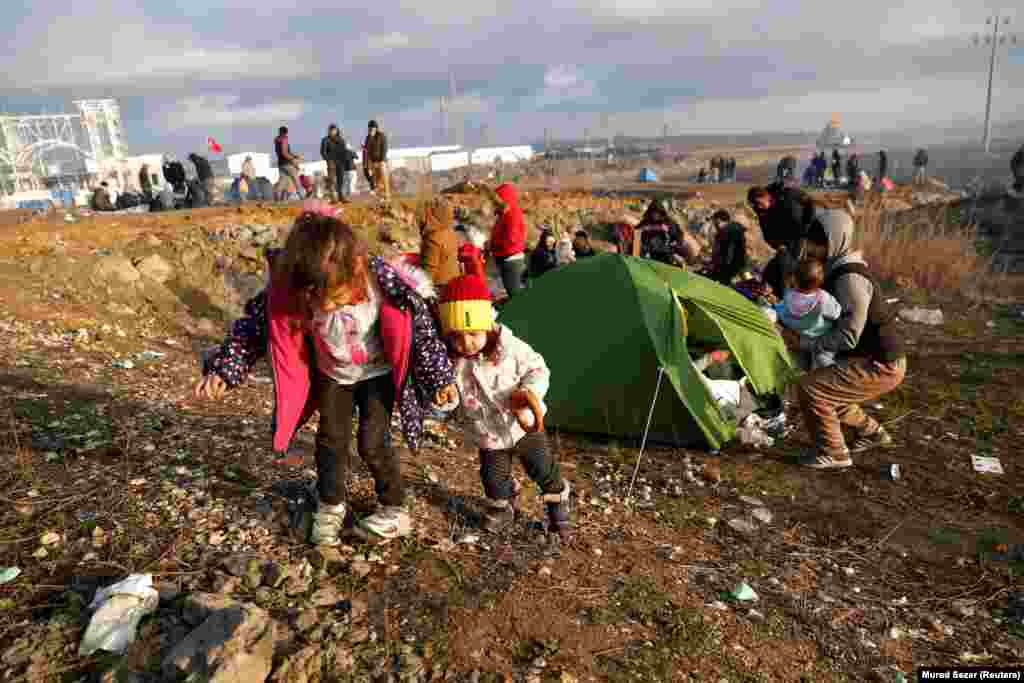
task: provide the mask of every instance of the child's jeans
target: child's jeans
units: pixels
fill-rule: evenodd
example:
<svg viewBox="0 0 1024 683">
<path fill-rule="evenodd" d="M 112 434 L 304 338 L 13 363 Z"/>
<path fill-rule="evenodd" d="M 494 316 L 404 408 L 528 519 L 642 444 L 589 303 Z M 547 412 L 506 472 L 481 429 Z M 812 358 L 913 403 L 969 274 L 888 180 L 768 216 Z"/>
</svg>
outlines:
<svg viewBox="0 0 1024 683">
<path fill-rule="evenodd" d="M 526 434 L 512 449 L 492 450 L 480 449 L 479 453 L 481 478 L 486 496 L 494 500 L 507 500 L 513 497 L 513 483 L 511 475 L 511 465 L 513 457 L 518 458 L 532 481 L 545 493 L 561 493 L 563 484 L 559 465 L 551 456 L 547 437 L 544 432 Z"/>
<path fill-rule="evenodd" d="M 342 385 L 317 372 L 313 389 L 317 394 L 320 418 L 317 436 L 316 461 L 320 501 L 328 505 L 336 505 L 345 501 L 351 461 L 352 420 L 358 409 L 357 451 L 373 475 L 378 502 L 383 506 L 402 506 L 404 494 L 399 455 L 392 447 L 390 436 L 392 409 L 395 399 L 395 387 L 391 373 L 350 385 Z"/>
</svg>

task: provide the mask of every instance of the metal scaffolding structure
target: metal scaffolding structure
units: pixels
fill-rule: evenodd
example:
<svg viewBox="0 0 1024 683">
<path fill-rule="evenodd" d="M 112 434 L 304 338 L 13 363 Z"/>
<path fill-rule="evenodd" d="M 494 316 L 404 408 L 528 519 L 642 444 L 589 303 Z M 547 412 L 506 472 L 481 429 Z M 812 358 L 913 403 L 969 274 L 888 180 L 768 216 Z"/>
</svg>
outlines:
<svg viewBox="0 0 1024 683">
<path fill-rule="evenodd" d="M 86 180 L 125 158 L 125 149 L 119 104 L 113 99 L 74 101 L 78 113 L 42 114 L 0 114 L 0 188 L 5 194 L 25 190 L 43 189 L 49 185 L 74 183 L 83 184 Z M 61 151 L 74 160 L 74 164 L 55 160 Z"/>
</svg>

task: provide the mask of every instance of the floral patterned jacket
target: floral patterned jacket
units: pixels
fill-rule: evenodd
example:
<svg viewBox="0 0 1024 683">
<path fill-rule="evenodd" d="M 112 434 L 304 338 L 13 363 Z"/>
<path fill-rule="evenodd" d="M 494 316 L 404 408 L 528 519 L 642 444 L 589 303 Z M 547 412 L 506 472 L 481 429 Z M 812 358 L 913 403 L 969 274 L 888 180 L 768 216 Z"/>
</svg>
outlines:
<svg viewBox="0 0 1024 683">
<path fill-rule="evenodd" d="M 453 368 L 425 296 L 433 294 L 428 276 L 412 267 L 388 263 L 376 256 L 369 263 L 386 300 L 381 310 L 381 332 L 394 372 L 400 426 L 410 448 L 418 449 L 424 419 L 438 390 L 454 382 Z M 274 451 L 285 451 L 296 430 L 311 417 L 316 408 L 310 381 L 315 368 L 315 356 L 306 330 L 290 335 L 288 321 L 275 312 L 274 300 L 289 298 L 290 292 L 267 287 L 245 304 L 245 316 L 234 323 L 231 333 L 204 362 L 204 374 L 215 373 L 230 387 L 236 387 L 245 381 L 257 361 L 266 354 L 270 355 L 275 387 L 274 430 Z M 268 249 L 267 258 L 271 263 L 277 252 Z"/>
<path fill-rule="evenodd" d="M 456 358 L 455 363 L 455 376 L 461 399 L 461 406 L 456 418 L 465 427 L 468 440 L 480 449 L 493 450 L 511 449 L 525 434 L 511 406 L 511 394 L 521 388 L 529 388 L 539 398 L 542 414 L 548 412 L 543 400 L 549 388 L 550 372 L 542 356 L 513 334 L 508 327 L 501 325 L 497 352 L 493 362 L 481 356 L 473 358 Z"/>
</svg>

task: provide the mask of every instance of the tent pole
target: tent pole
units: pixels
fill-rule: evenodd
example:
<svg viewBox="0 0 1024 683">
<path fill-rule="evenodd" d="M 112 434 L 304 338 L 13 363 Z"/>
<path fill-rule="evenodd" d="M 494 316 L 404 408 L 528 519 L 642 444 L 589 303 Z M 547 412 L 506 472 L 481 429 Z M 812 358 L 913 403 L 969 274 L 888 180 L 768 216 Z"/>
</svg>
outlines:
<svg viewBox="0 0 1024 683">
<path fill-rule="evenodd" d="M 643 437 L 637 461 L 627 494 L 627 501 L 632 500 L 632 493 L 637 476 L 640 464 L 648 436 L 650 427 L 664 372 L 664 367 L 658 367 L 658 378 Z"/>
</svg>

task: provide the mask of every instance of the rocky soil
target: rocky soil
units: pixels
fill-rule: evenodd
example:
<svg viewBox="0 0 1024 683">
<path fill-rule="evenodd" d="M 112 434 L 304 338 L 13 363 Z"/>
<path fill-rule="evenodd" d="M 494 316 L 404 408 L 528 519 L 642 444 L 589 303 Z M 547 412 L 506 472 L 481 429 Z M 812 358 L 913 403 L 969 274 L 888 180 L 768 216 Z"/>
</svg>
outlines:
<svg viewBox="0 0 1024 683">
<path fill-rule="evenodd" d="M 801 428 L 771 448 L 729 447 L 720 453 L 648 447 L 641 462 L 633 500 L 625 497 L 638 459 L 636 444 L 551 434 L 567 476 L 574 482 L 579 543 L 563 548 L 544 536 L 540 498 L 527 486 L 522 517 L 499 537 L 480 531 L 481 494 L 475 458 L 457 428 L 430 423 L 427 444 L 415 455 L 398 439 L 417 532 L 410 538 L 387 546 L 348 545 L 322 553 L 301 542 L 313 459 L 294 467 L 274 466 L 268 448 L 270 370 L 261 362 L 250 382 L 216 405 L 192 398 L 199 358 L 265 278 L 259 254 L 263 246 L 281 242 L 295 208 L 249 207 L 165 215 L 66 219 L 61 215 L 0 228 L 0 335 L 8 352 L 0 360 L 0 456 L 0 679 L 15 681 L 563 681 L 895 681 L 921 664 L 1012 664 L 1024 660 L 1022 459 L 1024 307 L 975 305 L 938 292 L 892 291 L 903 304 L 943 308 L 941 326 L 906 325 L 912 351 L 906 385 L 868 408 L 896 434 L 899 448 L 863 455 L 851 471 L 829 474 L 798 470 L 792 460 L 809 439 Z M 153 574 L 160 601 L 124 654 L 77 655 L 96 590 L 135 573 Z M 609 223 L 638 216 L 642 198 L 538 193 L 525 199 L 530 226 L 585 227 L 600 241 Z M 347 213 L 382 254 L 416 249 L 417 239 L 411 203 L 388 210 L 360 205 Z M 737 206 L 743 190 L 687 200 L 687 223 L 699 224 L 715 206 Z M 351 490 L 357 512 L 371 509 L 373 484 L 362 470 Z M 972 454 L 999 458 L 1003 474 L 981 474 L 972 469 Z M 490 219 L 477 197 L 454 198 L 483 227 Z M 886 480 L 881 470 L 893 462 L 903 467 L 900 480 Z M 5 582 L 2 567 L 17 567 L 21 574 Z M 308 445 L 316 423 L 300 436 Z"/>
</svg>

